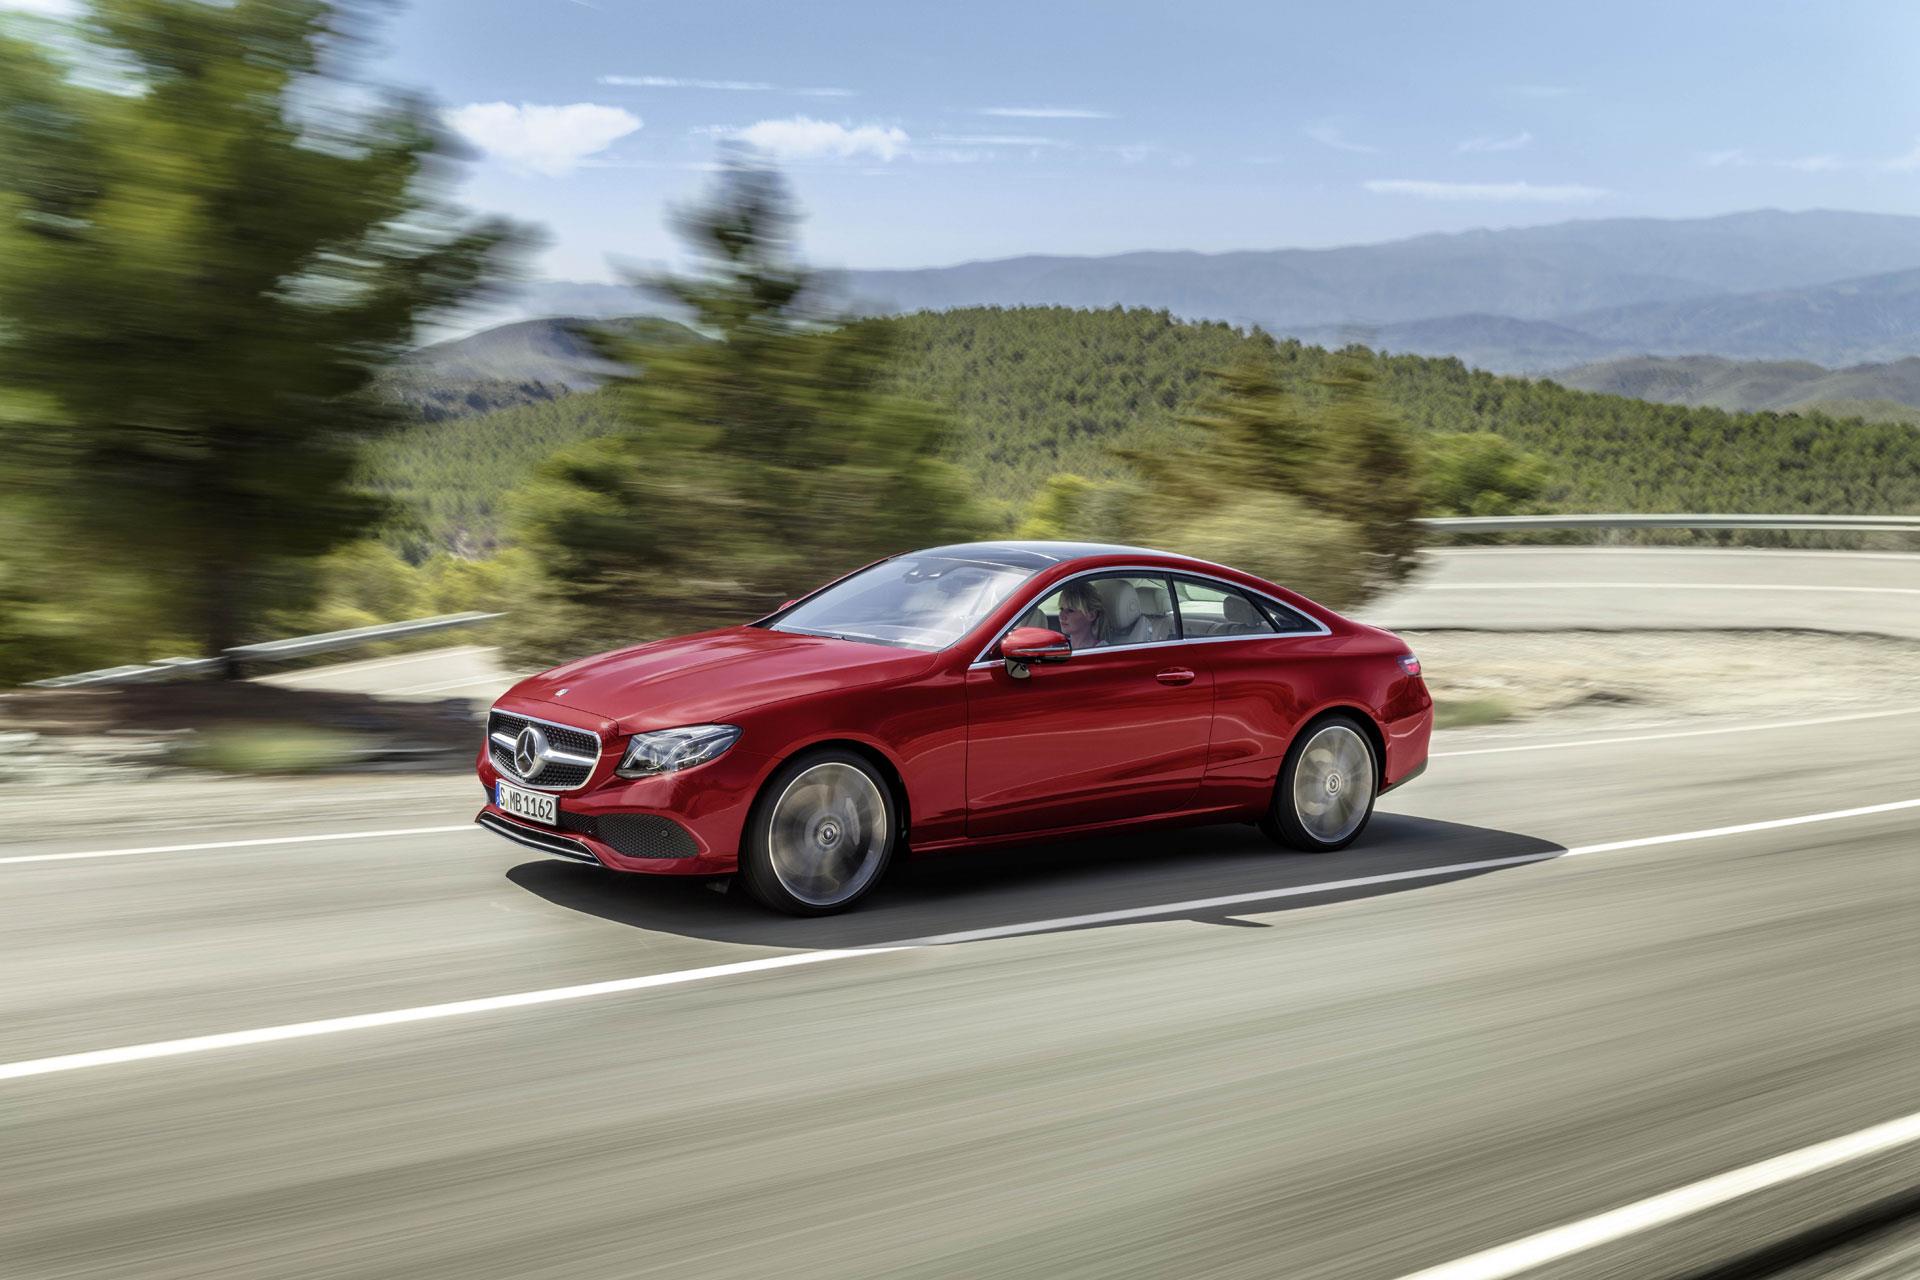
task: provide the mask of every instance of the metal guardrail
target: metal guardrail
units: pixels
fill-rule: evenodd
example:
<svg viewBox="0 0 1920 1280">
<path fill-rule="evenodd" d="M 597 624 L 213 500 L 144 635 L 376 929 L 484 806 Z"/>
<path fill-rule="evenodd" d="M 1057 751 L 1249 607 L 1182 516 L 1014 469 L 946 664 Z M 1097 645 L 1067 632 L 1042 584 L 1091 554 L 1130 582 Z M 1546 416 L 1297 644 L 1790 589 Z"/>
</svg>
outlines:
<svg viewBox="0 0 1920 1280">
<path fill-rule="evenodd" d="M 30 682 L 30 688 L 73 688 L 163 681 L 188 676 L 233 672 L 252 662 L 281 661 L 477 624 L 505 617 L 506 613 L 464 612 L 291 638 L 229 648 L 218 657 L 196 658 L 164 658 L 149 664 L 127 665 Z"/>
<path fill-rule="evenodd" d="M 244 662 L 283 660 L 472 625 L 505 617 L 504 613 L 466 612 L 351 629 L 230 648 L 224 651 L 226 657 Z"/>
<path fill-rule="evenodd" d="M 1537 530 L 1623 529 L 1902 532 L 1920 533 L 1920 515 L 1888 515 L 1866 516 L 1844 515 L 1691 514 L 1634 515 L 1630 514 L 1563 514 L 1486 517 L 1422 518 L 1415 522 L 1427 528 L 1446 532 L 1483 533 Z"/>
</svg>

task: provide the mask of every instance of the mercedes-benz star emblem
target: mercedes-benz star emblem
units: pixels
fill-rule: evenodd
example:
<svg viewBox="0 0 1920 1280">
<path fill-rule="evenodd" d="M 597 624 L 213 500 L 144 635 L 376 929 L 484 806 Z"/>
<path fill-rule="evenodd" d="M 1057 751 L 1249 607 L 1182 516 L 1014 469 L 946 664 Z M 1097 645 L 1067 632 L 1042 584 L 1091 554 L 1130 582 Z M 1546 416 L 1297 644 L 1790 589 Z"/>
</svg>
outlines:
<svg viewBox="0 0 1920 1280">
<path fill-rule="evenodd" d="M 526 725 L 515 738 L 513 758 L 516 770 L 523 779 L 531 780 L 544 767 L 547 757 L 547 744 L 544 734 L 534 725 Z"/>
</svg>

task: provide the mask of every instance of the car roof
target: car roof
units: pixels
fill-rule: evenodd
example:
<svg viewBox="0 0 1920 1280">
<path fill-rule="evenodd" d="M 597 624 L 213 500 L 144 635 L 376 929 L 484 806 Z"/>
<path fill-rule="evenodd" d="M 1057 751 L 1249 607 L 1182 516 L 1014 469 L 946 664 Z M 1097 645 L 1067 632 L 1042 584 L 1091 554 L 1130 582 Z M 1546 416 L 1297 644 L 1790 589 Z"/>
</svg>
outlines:
<svg viewBox="0 0 1920 1280">
<path fill-rule="evenodd" d="M 955 544 L 924 549 L 913 554 L 934 555 L 973 560 L 1036 571 L 1058 564 L 1091 557 L 1118 556 L 1147 556 L 1168 560 L 1184 561 L 1190 559 L 1170 552 L 1134 546 L 1089 542 L 1007 540 Z"/>
</svg>

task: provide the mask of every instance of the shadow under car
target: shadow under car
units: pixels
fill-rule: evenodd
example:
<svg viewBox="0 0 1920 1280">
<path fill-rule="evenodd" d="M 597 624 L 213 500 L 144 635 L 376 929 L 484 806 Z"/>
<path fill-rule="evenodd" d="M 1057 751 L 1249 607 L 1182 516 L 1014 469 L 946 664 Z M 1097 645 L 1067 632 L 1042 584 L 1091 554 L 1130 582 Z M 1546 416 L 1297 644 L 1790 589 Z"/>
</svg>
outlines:
<svg viewBox="0 0 1920 1280">
<path fill-rule="evenodd" d="M 505 873 L 515 885 L 556 905 L 640 929 L 735 944 L 799 948 L 847 948 L 1038 924 L 1031 932 L 1103 926 L 1078 918 L 1110 912 L 1130 912 L 1126 921 L 1184 918 L 1257 928 L 1244 915 L 1412 890 L 1502 869 L 1497 867 L 1429 874 L 1433 869 L 1510 858 L 1548 859 L 1563 850 L 1558 844 L 1523 834 L 1423 818 L 1378 813 L 1363 840 L 1335 854 L 1305 855 L 1280 850 L 1249 825 L 1197 827 L 966 851 L 897 863 L 858 908 L 844 915 L 801 919 L 769 913 L 738 890 L 718 895 L 707 881 L 613 873 L 556 859 L 523 862 Z M 1248 895 L 1245 901 L 1207 905 L 1207 900 Z"/>
</svg>

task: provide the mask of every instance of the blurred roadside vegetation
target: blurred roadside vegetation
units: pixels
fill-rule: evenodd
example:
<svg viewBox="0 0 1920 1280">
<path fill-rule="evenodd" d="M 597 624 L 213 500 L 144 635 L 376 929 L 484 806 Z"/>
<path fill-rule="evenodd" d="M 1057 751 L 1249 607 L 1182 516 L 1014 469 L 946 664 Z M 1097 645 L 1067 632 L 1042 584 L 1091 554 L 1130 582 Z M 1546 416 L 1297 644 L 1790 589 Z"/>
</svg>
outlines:
<svg viewBox="0 0 1920 1280">
<path fill-rule="evenodd" d="M 1320 382 L 1326 403 L 1311 407 L 1277 378 L 1272 339 L 1256 333 L 1227 367 L 1210 373 L 1207 392 L 1177 423 L 1187 430 L 1148 447 L 1117 450 L 1114 457 L 1129 468 L 1117 477 L 1097 480 L 1073 473 L 1057 473 L 1046 481 L 1015 533 L 1032 539 L 1089 537 L 1135 544 L 1165 546 L 1287 583 L 1335 607 L 1348 607 L 1405 580 L 1415 568 L 1420 529 L 1410 522 L 1422 511 L 1416 444 L 1377 391 L 1371 368 L 1355 354 L 1330 366 Z"/>
<path fill-rule="evenodd" d="M 724 166 L 707 201 L 677 213 L 676 225 L 698 269 L 639 281 L 684 315 L 707 342 L 612 326 L 597 332 L 600 354 L 630 370 L 603 393 L 618 425 L 614 434 L 561 451 L 540 465 L 512 501 L 509 531 L 543 571 L 542 590 L 509 649 L 518 658 L 550 661 L 654 636 L 747 620 L 849 569 L 906 548 L 971 538 L 992 528 L 964 470 L 943 455 L 945 422 L 937 411 L 887 388 L 890 351 L 885 327 L 848 325 L 818 302 L 815 278 L 797 259 L 793 203 L 777 173 L 743 160 Z"/>
<path fill-rule="evenodd" d="M 321 571 L 333 551 L 377 531 L 389 508 L 356 478 L 366 445 L 411 418 L 370 391 L 375 375 L 411 346 L 420 320 L 471 299 L 504 270 L 525 236 L 498 220 L 472 220 L 446 201 L 453 153 L 427 105 L 354 78 L 377 5 L 319 0 L 91 0 L 71 22 L 8 16 L 0 25 L 0 491 L 10 535 L 0 552 L 0 678 L 175 652 L 204 653 L 268 635 L 285 618 L 325 608 Z"/>
</svg>

